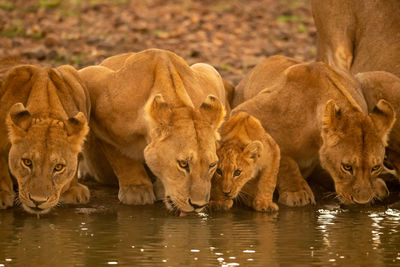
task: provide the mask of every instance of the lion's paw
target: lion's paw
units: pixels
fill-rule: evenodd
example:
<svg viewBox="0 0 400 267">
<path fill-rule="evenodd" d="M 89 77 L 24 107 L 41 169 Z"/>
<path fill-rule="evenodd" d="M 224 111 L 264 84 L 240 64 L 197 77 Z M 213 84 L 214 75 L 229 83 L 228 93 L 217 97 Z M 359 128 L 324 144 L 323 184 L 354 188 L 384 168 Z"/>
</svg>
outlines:
<svg viewBox="0 0 400 267">
<path fill-rule="evenodd" d="M 137 186 L 131 185 L 129 186 L 120 186 L 118 197 L 120 201 L 124 204 L 133 205 L 138 205 L 153 204 L 155 200 L 155 196 L 153 190 L 153 186 L 151 185 L 139 185 Z"/>
<path fill-rule="evenodd" d="M 263 212 L 277 212 L 279 209 L 278 205 L 272 201 L 264 198 L 255 198 L 252 205 L 255 210 Z"/>
<path fill-rule="evenodd" d="M 233 200 L 231 199 L 225 199 L 223 200 L 211 200 L 209 203 L 209 207 L 213 210 L 229 210 L 233 205 Z"/>
<path fill-rule="evenodd" d="M 90 192 L 87 186 L 79 183 L 78 184 L 71 186 L 67 191 L 62 194 L 61 200 L 63 203 L 70 204 L 85 204 L 89 202 L 90 196 Z"/>
<path fill-rule="evenodd" d="M 314 205 L 316 204 L 313 192 L 312 191 L 309 187 L 310 186 L 306 185 L 301 190 L 297 191 L 290 191 L 278 192 L 280 193 L 279 198 L 279 202 L 288 206 L 294 207 L 297 206 L 304 206 L 308 204 L 312 204 Z"/>
<path fill-rule="evenodd" d="M 374 181 L 373 188 L 374 186 L 375 195 L 377 198 L 381 200 L 385 198 L 389 195 L 389 191 L 385 183 L 382 179 L 378 178 Z"/>
<path fill-rule="evenodd" d="M 15 194 L 14 192 L 4 191 L 5 190 L 0 190 L 0 209 L 5 209 L 9 207 L 12 207 L 14 202 Z"/>
</svg>

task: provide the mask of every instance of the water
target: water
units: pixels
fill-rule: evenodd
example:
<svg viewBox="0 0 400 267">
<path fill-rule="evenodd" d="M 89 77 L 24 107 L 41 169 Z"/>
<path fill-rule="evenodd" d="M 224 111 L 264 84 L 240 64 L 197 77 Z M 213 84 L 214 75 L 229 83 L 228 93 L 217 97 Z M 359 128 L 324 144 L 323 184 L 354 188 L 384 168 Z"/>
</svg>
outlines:
<svg viewBox="0 0 400 267">
<path fill-rule="evenodd" d="M 71 206 L 57 208 L 52 213 L 39 218 L 22 212 L 20 207 L 0 212 L 0 266 L 108 266 L 112 265 L 127 266 L 327 266 L 373 266 L 400 265 L 400 211 L 394 208 L 387 208 L 383 206 L 345 209 L 331 203 L 320 204 L 314 207 L 296 208 L 286 208 L 281 205 L 279 214 L 271 215 L 254 212 L 245 208 L 236 208 L 228 212 L 218 212 L 202 213 L 196 216 L 174 217 L 167 212 L 161 203 L 142 207 L 134 207 L 118 204 L 115 190 L 108 191 L 104 188 L 105 199 L 94 191 L 92 203 L 88 206 L 75 207 Z"/>
</svg>

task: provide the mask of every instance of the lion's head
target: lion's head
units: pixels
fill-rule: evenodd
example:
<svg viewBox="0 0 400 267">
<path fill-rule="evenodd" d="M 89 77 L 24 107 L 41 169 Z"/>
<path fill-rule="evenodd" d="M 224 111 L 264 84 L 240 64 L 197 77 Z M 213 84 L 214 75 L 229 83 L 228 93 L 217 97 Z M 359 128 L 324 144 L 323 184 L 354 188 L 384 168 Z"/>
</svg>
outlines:
<svg viewBox="0 0 400 267">
<path fill-rule="evenodd" d="M 232 199 L 237 197 L 244 185 L 257 174 L 258 170 L 257 162 L 263 149 L 263 144 L 257 140 L 246 144 L 239 141 L 233 140 L 234 141 L 221 143 L 221 147 L 216 151 L 219 159 L 219 165 L 214 175 L 214 178 L 216 182 L 220 183 L 222 193 L 227 197 Z"/>
<path fill-rule="evenodd" d="M 347 204 L 354 203 L 364 204 L 369 202 L 374 198 L 383 198 L 389 193 L 383 180 L 378 177 L 383 168 L 383 164 L 388 135 L 395 121 L 395 113 L 391 105 L 386 100 L 380 100 L 369 115 L 365 115 L 359 110 L 353 110 L 350 115 L 343 110 L 331 100 L 326 105 L 323 120 L 322 136 L 323 144 L 319 152 L 320 156 L 321 164 L 331 175 L 335 183 L 336 192 L 343 203 Z"/>
<path fill-rule="evenodd" d="M 24 209 L 29 212 L 41 214 L 46 213 L 59 202 L 60 196 L 64 187 L 70 183 L 77 171 L 78 159 L 78 155 L 82 148 L 82 144 L 88 131 L 88 128 L 85 116 L 81 112 L 65 121 L 48 118 L 34 117 L 21 103 L 17 103 L 11 108 L 7 121 L 11 146 L 9 153 L 9 166 L 11 174 L 16 178 L 19 188 L 19 198 Z"/>
<path fill-rule="evenodd" d="M 216 142 L 219 136 L 217 131 L 223 120 L 225 113 L 224 107 L 216 97 L 209 94 L 198 110 L 188 106 L 174 107 L 165 101 L 162 95 L 158 94 L 147 103 L 146 110 L 149 120 L 151 140 L 144 151 L 145 160 L 150 169 L 163 183 L 165 190 L 165 203 L 168 209 L 186 212 L 194 211 L 199 212 L 209 202 L 210 194 L 211 179 L 217 166 L 218 160 L 216 152 Z"/>
<path fill-rule="evenodd" d="M 5 124 L 7 128 L 10 148 L 8 152 L 8 159 L 9 171 L 15 178 L 18 184 L 19 194 L 19 199 L 24 209 L 29 212 L 41 214 L 47 212 L 59 202 L 60 195 L 65 191 L 75 176 L 78 162 L 78 155 L 81 151 L 84 140 L 88 130 L 87 120 L 84 114 L 78 111 L 82 103 L 86 103 L 84 91 L 80 84 L 74 69 L 68 66 L 64 66 L 57 69 L 43 68 L 31 65 L 23 65 L 13 68 L 7 75 L 2 86 L 4 93 L 2 101 L 10 106 L 5 113 Z M 75 110 L 75 116 L 68 118 L 67 111 L 68 109 L 71 113 Z"/>
</svg>

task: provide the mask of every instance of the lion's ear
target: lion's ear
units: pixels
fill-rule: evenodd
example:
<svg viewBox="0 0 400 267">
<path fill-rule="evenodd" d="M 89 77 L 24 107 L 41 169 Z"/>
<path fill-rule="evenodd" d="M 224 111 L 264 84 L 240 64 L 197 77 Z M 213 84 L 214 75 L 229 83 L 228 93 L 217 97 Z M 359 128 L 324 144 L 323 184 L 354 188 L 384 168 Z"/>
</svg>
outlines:
<svg viewBox="0 0 400 267">
<path fill-rule="evenodd" d="M 87 134 L 89 131 L 89 129 L 86 118 L 82 112 L 78 112 L 74 117 L 70 117 L 66 122 L 65 120 L 65 129 L 67 133 L 68 139 L 71 143 L 76 145 L 77 146 L 77 150 L 80 150 L 83 143 Z"/>
<path fill-rule="evenodd" d="M 222 104 L 218 98 L 210 94 L 206 98 L 200 107 L 200 113 L 203 117 L 204 119 L 210 123 L 214 130 L 217 130 L 223 122 L 225 114 L 225 109 Z"/>
<path fill-rule="evenodd" d="M 32 117 L 30 113 L 24 106 L 22 103 L 15 103 L 10 109 L 9 114 L 7 118 L 7 123 L 9 134 L 9 138 L 11 142 L 12 143 L 13 143 L 22 138 L 25 137 L 26 133 L 30 126 L 32 121 Z"/>
<path fill-rule="evenodd" d="M 326 103 L 325 110 L 323 115 L 322 124 L 322 128 L 324 131 L 328 131 L 335 132 L 338 130 L 339 123 L 342 117 L 342 112 L 340 108 L 336 105 L 332 99 Z"/>
<path fill-rule="evenodd" d="M 149 121 L 152 127 L 156 127 L 165 126 L 171 123 L 172 111 L 168 103 L 166 102 L 161 94 L 156 94 L 154 98 L 147 103 L 145 109 L 148 116 Z"/>
<path fill-rule="evenodd" d="M 326 103 L 326 104 L 322 120 L 322 127 L 321 136 L 324 141 L 325 142 L 331 145 L 332 145 L 336 144 L 341 133 L 339 128 L 340 124 L 340 122 L 343 118 L 343 114 L 341 108 L 336 105 L 332 99 Z"/>
<path fill-rule="evenodd" d="M 378 102 L 369 115 L 377 129 L 378 133 L 385 145 L 387 144 L 387 141 L 389 133 L 393 126 L 396 119 L 395 111 L 394 110 L 391 104 L 385 100 L 382 99 L 378 101 Z"/>
<path fill-rule="evenodd" d="M 261 141 L 255 140 L 257 141 L 253 141 L 250 143 L 245 147 L 243 152 L 251 159 L 256 160 L 260 157 L 264 147 Z"/>
</svg>

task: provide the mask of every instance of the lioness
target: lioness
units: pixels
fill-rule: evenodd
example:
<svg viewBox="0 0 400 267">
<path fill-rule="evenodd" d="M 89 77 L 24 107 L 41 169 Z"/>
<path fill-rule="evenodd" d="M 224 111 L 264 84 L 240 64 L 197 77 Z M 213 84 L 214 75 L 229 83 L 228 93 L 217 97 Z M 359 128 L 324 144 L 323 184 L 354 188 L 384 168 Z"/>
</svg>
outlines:
<svg viewBox="0 0 400 267">
<path fill-rule="evenodd" d="M 90 194 L 87 187 L 77 182 L 76 176 L 78 163 L 78 155 L 81 151 L 84 140 L 88 131 L 87 118 L 90 108 L 90 104 L 87 90 L 81 82 L 76 70 L 70 66 L 63 66 L 56 68 L 46 68 L 30 65 L 18 65 L 11 68 L 4 77 L 1 88 L 0 120 L 4 123 L 0 124 L 0 208 L 4 209 L 13 205 L 14 197 L 13 185 L 10 175 L 14 176 L 18 184 L 19 199 L 23 207 L 27 212 L 41 214 L 49 212 L 60 200 L 65 203 L 84 203 L 88 202 Z"/>
<path fill-rule="evenodd" d="M 273 194 L 276 186 L 276 182 L 279 168 L 280 154 L 279 148 L 275 141 L 266 132 L 258 120 L 252 116 L 244 112 L 239 112 L 227 120 L 221 127 L 221 139 L 217 153 L 219 160 L 218 167 L 213 178 L 211 194 L 211 206 L 218 208 L 228 209 L 232 207 L 234 198 L 241 194 L 246 203 L 250 202 L 251 207 L 258 211 L 277 211 L 278 207 L 273 201 Z M 257 179 L 254 198 L 242 187 L 252 179 Z"/>
<path fill-rule="evenodd" d="M 382 71 L 375 71 L 371 72 L 359 73 L 355 77 L 361 84 L 362 90 L 370 112 L 373 111 L 374 107 L 380 99 L 384 99 L 390 102 L 396 112 L 400 111 L 400 78 L 390 73 Z M 386 154 L 384 164 L 388 172 L 399 178 L 400 172 L 400 120 L 397 119 L 391 131 L 386 149 Z"/>
<path fill-rule="evenodd" d="M 338 70 L 320 62 L 298 64 L 291 59 L 280 56 L 273 56 L 255 67 L 237 87 L 238 97 L 253 96 L 243 103 L 234 108 L 234 112 L 243 111 L 259 119 L 263 127 L 280 146 L 281 158 L 277 186 L 279 193 L 279 202 L 291 206 L 300 206 L 315 202 L 313 193 L 305 180 L 319 163 L 334 179 L 336 192 L 341 201 L 346 204 L 355 203 L 365 204 L 376 198 L 384 198 L 388 193 L 385 183 L 377 176 L 381 173 L 387 137 L 395 120 L 395 113 L 391 105 L 386 100 L 379 100 L 368 116 L 367 107 L 357 81 L 345 71 Z M 270 81 L 264 77 L 273 77 L 271 73 L 279 75 Z"/>
<path fill-rule="evenodd" d="M 400 1 L 395 0 L 312 0 L 312 10 L 315 23 L 317 30 L 318 41 L 317 45 L 318 55 L 318 60 L 325 62 L 332 66 L 337 66 L 349 70 L 355 74 L 360 72 L 373 71 L 388 71 L 400 77 L 400 37 L 399 33 L 400 25 Z"/>
<path fill-rule="evenodd" d="M 137 53 L 118 55 L 105 60 L 101 66 L 90 66 L 79 71 L 90 92 L 93 110 L 90 124 L 92 140 L 88 145 L 87 154 L 89 171 L 98 181 L 105 181 L 115 174 L 119 183 L 119 199 L 124 204 L 151 204 L 155 199 L 152 183 L 145 168 L 145 163 L 154 174 L 161 180 L 165 190 L 164 201 L 168 209 L 183 212 L 200 211 L 208 203 L 210 195 L 210 180 L 217 166 L 216 141 L 219 136 L 217 131 L 223 119 L 227 102 L 223 82 L 217 71 L 207 64 L 196 64 L 189 67 L 184 60 L 173 53 L 165 50 L 151 49 Z"/>
</svg>

